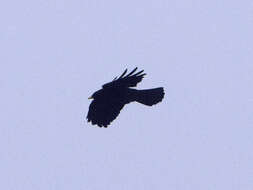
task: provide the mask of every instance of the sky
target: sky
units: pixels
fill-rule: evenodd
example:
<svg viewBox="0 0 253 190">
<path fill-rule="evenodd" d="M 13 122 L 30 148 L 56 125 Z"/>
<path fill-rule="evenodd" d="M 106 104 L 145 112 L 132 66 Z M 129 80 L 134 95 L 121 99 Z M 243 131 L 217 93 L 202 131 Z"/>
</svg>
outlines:
<svg viewBox="0 0 253 190">
<path fill-rule="evenodd" d="M 249 0 L 240 1 L 234 0 L 180 0 L 176 1 L 160 0 L 119 1 L 109 0 L 50 0 L 12 0 L 0 2 L 0 98 L 0 189 L 11 190 L 67 190 L 71 189 L 84 190 L 120 189 L 157 190 L 171 189 L 176 190 L 225 190 L 253 190 L 253 116 L 253 63 L 253 3 Z M 86 118 L 90 102 L 87 98 L 104 84 L 120 74 L 127 68 L 130 70 L 136 67 L 144 69 L 147 74 L 137 88 L 142 89 L 164 87 L 165 91 L 164 101 L 154 106 L 150 107 L 135 103 L 125 106 L 116 120 L 107 128 L 100 128 L 87 123 Z"/>
</svg>

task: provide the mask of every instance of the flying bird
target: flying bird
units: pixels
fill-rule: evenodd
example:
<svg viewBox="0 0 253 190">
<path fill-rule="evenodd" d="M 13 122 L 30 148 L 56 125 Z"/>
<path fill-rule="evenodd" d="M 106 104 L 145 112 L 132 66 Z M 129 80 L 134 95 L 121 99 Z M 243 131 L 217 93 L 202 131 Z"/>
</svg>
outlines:
<svg viewBox="0 0 253 190">
<path fill-rule="evenodd" d="M 138 90 L 130 87 L 136 87 L 137 83 L 141 82 L 145 74 L 142 70 L 136 73 L 137 67 L 132 71 L 126 75 L 127 69 L 122 73 L 120 77 L 116 77 L 110 82 L 103 85 L 101 89 L 95 92 L 89 99 L 93 99 L 89 107 L 89 110 L 87 116 L 87 120 L 93 124 L 91 125 L 96 125 L 100 127 L 107 127 L 119 114 L 124 105 L 133 102 L 137 102 L 149 106 L 155 105 L 159 102 L 161 102 L 164 96 L 164 90 L 162 87 L 150 89 Z"/>
</svg>

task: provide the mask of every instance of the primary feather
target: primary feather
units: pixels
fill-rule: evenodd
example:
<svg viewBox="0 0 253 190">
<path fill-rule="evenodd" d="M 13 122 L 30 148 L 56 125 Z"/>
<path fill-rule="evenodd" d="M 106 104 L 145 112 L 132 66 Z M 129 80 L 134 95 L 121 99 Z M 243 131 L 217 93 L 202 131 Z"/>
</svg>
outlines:
<svg viewBox="0 0 253 190">
<path fill-rule="evenodd" d="M 103 88 L 118 87 L 134 87 L 143 79 L 144 75 L 146 75 L 145 73 L 141 74 L 144 70 L 141 71 L 133 75 L 133 73 L 137 70 L 137 66 L 133 71 L 131 71 L 128 75 L 124 77 L 127 71 L 127 69 L 123 72 L 119 78 L 115 77 L 113 81 L 110 82 L 105 84 L 102 86 Z"/>
</svg>

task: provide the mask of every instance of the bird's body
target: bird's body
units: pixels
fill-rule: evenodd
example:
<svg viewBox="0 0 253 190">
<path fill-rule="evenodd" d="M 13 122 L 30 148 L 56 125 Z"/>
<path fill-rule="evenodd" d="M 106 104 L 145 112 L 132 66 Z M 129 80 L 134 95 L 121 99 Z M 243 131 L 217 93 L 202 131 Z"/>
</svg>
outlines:
<svg viewBox="0 0 253 190">
<path fill-rule="evenodd" d="M 145 105 L 151 106 L 161 101 L 164 96 L 164 92 L 162 87 L 153 89 L 141 90 L 136 90 L 129 87 L 135 87 L 142 79 L 145 74 L 142 74 L 143 70 L 135 74 L 132 74 L 138 69 L 136 68 L 125 77 L 124 76 L 128 70 L 125 70 L 121 76 L 117 80 L 117 77 L 111 82 L 104 84 L 102 88 L 94 93 L 94 94 L 90 97 L 94 99 L 90 105 L 89 110 L 87 117 L 88 121 L 95 125 L 95 124 L 101 127 L 106 127 L 117 117 L 124 105 L 135 101 Z"/>
</svg>

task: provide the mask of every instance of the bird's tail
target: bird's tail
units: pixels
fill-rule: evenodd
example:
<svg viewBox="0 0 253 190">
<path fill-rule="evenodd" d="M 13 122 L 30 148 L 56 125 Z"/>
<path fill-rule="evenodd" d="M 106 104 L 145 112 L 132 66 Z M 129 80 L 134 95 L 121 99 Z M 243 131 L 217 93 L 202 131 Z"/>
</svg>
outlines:
<svg viewBox="0 0 253 190">
<path fill-rule="evenodd" d="M 158 103 L 159 102 L 161 102 L 164 96 L 164 89 L 161 87 L 158 88 L 142 90 L 136 90 L 135 93 L 135 101 L 136 101 L 142 104 L 149 106 L 151 106 Z"/>
</svg>

